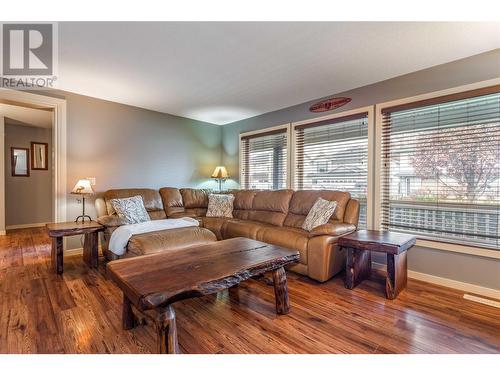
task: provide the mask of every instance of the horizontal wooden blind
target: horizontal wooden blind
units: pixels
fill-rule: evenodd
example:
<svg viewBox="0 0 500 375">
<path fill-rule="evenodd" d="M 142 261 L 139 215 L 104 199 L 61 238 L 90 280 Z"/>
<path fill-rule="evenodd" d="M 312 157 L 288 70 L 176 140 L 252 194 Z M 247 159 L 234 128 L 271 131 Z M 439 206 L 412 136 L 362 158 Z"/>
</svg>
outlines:
<svg viewBox="0 0 500 375">
<path fill-rule="evenodd" d="M 456 100 L 442 101 L 414 107 L 410 106 L 383 110 L 382 138 L 381 203 L 381 225 L 383 229 L 412 233 L 424 238 L 499 249 L 500 193 L 500 95 L 497 90 L 491 90 L 496 92 L 465 98 L 463 94 Z"/>
<path fill-rule="evenodd" d="M 288 152 L 287 147 L 287 129 L 280 129 L 280 130 L 241 138 L 240 152 L 240 180 L 241 186 L 245 189 L 271 189 L 269 190 L 283 189 L 287 187 Z"/>
<path fill-rule="evenodd" d="M 317 190 L 322 189 L 346 191 L 350 192 L 353 198 L 359 199 L 361 204 L 359 227 L 366 228 L 366 209 L 368 166 L 368 113 L 361 113 L 356 115 L 318 122 L 296 127 L 295 132 L 295 163 L 294 167 L 295 179 L 295 189 L 300 190 L 312 189 Z"/>
</svg>

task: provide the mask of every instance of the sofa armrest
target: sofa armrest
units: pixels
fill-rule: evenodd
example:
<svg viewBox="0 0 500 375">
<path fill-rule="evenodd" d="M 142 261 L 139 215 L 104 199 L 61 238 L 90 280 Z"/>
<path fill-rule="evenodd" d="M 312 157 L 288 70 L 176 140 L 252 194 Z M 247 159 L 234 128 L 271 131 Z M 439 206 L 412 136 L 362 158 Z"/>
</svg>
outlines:
<svg viewBox="0 0 500 375">
<path fill-rule="evenodd" d="M 121 218 L 117 215 L 104 215 L 106 216 L 102 216 L 98 217 L 97 222 L 102 225 L 106 227 L 115 227 L 123 225 L 128 224 L 125 219 Z"/>
<path fill-rule="evenodd" d="M 328 224 L 321 225 L 312 229 L 309 233 L 309 237 L 312 237 L 324 235 L 333 236 L 337 237 L 343 235 L 356 231 L 356 226 L 352 224 L 342 223 L 326 223 Z"/>
</svg>

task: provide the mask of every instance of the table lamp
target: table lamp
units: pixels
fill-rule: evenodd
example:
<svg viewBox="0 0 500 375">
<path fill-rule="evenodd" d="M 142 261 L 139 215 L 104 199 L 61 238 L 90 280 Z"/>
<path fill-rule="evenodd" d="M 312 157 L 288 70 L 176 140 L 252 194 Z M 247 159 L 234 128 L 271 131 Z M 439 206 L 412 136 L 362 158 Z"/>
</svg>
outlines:
<svg viewBox="0 0 500 375">
<path fill-rule="evenodd" d="M 222 191 L 221 186 L 223 181 L 230 177 L 229 176 L 225 167 L 223 166 L 217 166 L 211 176 L 211 178 L 215 179 L 219 184 L 219 191 Z"/>
<path fill-rule="evenodd" d="M 82 196 L 83 207 L 83 211 L 81 216 L 80 214 L 75 220 L 75 222 L 79 222 L 80 218 L 83 223 L 87 217 L 90 222 L 92 220 L 91 217 L 85 214 L 85 195 L 89 195 L 94 193 L 93 189 L 92 189 L 90 181 L 87 179 L 80 179 L 75 186 L 71 192 L 71 194 L 77 194 Z"/>
</svg>

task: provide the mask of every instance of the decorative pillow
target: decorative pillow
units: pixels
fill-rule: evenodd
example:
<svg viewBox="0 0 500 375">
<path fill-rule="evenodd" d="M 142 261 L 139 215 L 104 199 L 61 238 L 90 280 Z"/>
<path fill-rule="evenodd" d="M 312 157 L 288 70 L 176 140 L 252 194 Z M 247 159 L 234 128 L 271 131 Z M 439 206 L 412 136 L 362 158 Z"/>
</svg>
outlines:
<svg viewBox="0 0 500 375">
<path fill-rule="evenodd" d="M 315 202 L 308 214 L 302 226 L 302 229 L 309 231 L 318 226 L 328 223 L 329 219 L 333 214 L 337 206 L 337 201 L 329 201 L 319 197 Z"/>
<path fill-rule="evenodd" d="M 151 220 L 146 210 L 141 196 L 138 195 L 133 197 L 120 199 L 111 199 L 110 201 L 114 209 L 119 217 L 123 219 L 129 224 L 139 223 Z"/>
<path fill-rule="evenodd" d="M 233 208 L 234 196 L 231 194 L 209 194 L 208 199 L 209 199 L 208 208 L 206 215 L 208 217 L 220 217 L 233 218 L 232 214 Z"/>
</svg>

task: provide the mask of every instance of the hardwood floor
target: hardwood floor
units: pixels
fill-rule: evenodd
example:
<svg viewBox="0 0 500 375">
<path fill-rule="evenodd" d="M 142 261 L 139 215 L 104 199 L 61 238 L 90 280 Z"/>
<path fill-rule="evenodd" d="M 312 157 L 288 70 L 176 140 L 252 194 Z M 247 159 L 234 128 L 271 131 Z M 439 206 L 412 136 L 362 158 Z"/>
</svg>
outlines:
<svg viewBox="0 0 500 375">
<path fill-rule="evenodd" d="M 406 290 L 394 301 L 386 300 L 384 296 L 384 274 L 375 274 L 352 291 L 344 288 L 341 275 L 322 285 L 298 274 L 288 273 L 291 313 L 280 317 L 275 313 L 273 288 L 262 281 L 252 280 L 215 295 L 175 303 L 180 348 L 183 353 L 500 353 L 500 309 L 463 299 L 461 292 L 409 279 Z M 148 353 L 155 350 L 155 336 L 150 326 L 142 326 L 129 331 L 122 331 L 121 318 L 122 295 L 118 288 L 106 277 L 104 261 L 100 259 L 99 270 L 89 270 L 80 255 L 66 256 L 64 260 L 64 276 L 54 275 L 50 267 L 50 242 L 43 228 L 12 231 L 6 236 L 0 236 L 0 353 Z"/>
</svg>

